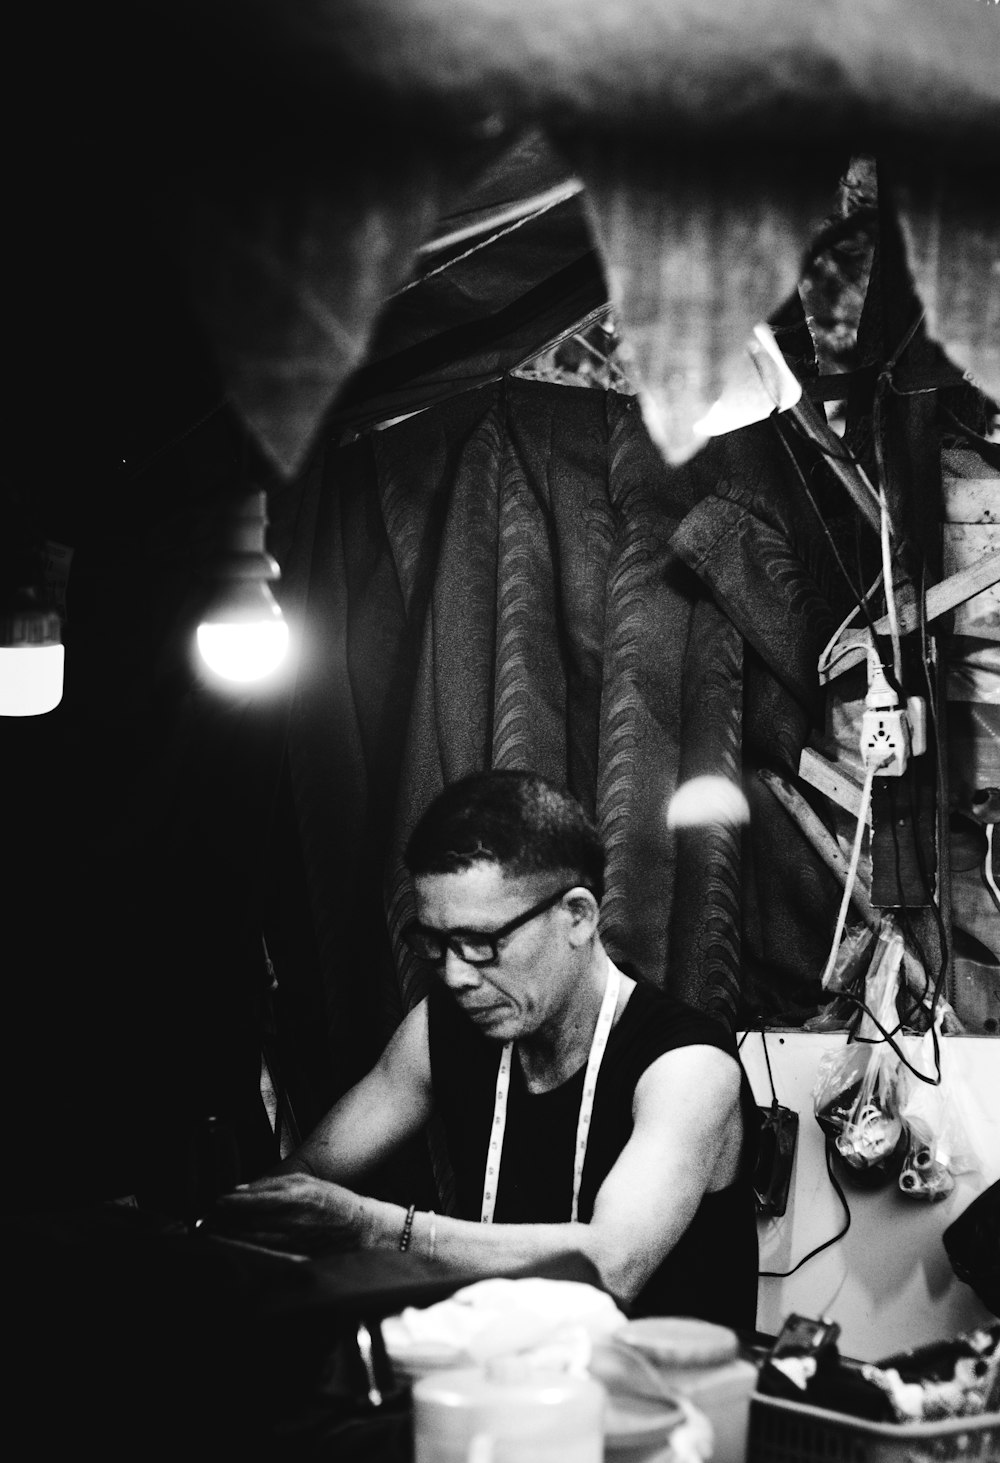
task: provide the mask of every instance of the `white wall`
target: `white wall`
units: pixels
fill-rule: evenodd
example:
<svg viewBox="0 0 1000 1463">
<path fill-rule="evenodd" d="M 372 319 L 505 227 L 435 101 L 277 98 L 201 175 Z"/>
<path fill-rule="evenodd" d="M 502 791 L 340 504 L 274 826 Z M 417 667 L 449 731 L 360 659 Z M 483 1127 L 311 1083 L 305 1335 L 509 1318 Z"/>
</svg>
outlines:
<svg viewBox="0 0 1000 1463">
<path fill-rule="evenodd" d="M 786 1279 L 761 1279 L 757 1329 L 776 1335 L 786 1315 L 828 1316 L 842 1327 L 838 1344 L 843 1355 L 874 1361 L 895 1351 L 946 1337 L 996 1319 L 954 1274 L 940 1238 L 944 1229 L 984 1187 L 1000 1176 L 1000 1038 L 948 1036 L 941 1042 L 944 1077 L 957 1076 L 965 1085 L 982 1172 L 958 1178 L 953 1195 L 935 1203 L 905 1197 L 895 1184 L 873 1192 L 843 1185 L 853 1220 L 846 1236 Z M 786 1271 L 817 1244 L 843 1228 L 844 1212 L 827 1175 L 823 1134 L 814 1117 L 812 1092 L 818 1061 L 824 1052 L 844 1045 L 845 1033 L 767 1032 L 767 1049 L 779 1102 L 800 1113 L 798 1144 L 786 1216 L 758 1221 L 762 1270 Z M 769 1106 L 772 1095 L 759 1031 L 745 1038 L 740 1054 L 759 1104 Z M 915 1054 L 918 1039 L 905 1037 L 902 1049 Z"/>
</svg>

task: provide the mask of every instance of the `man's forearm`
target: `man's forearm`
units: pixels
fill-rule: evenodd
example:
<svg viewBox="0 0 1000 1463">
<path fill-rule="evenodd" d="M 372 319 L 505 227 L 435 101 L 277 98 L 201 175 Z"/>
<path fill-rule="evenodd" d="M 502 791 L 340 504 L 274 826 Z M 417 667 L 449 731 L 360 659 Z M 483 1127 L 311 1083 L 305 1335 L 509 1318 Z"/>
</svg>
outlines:
<svg viewBox="0 0 1000 1463">
<path fill-rule="evenodd" d="M 647 1232 L 637 1231 L 614 1212 L 586 1223 L 484 1224 L 402 1207 L 297 1170 L 255 1180 L 221 1197 L 213 1210 L 212 1227 L 261 1244 L 315 1254 L 332 1249 L 402 1250 L 466 1273 L 488 1277 L 528 1271 L 533 1267 L 573 1253 L 592 1263 L 605 1289 L 621 1304 L 631 1303 L 656 1267 L 674 1236 L 660 1225 Z"/>
<path fill-rule="evenodd" d="M 413 1254 L 465 1272 L 481 1272 L 484 1277 L 514 1273 L 568 1254 L 582 1255 L 594 1265 L 607 1289 L 623 1304 L 632 1299 L 631 1295 L 616 1294 L 616 1279 L 611 1254 L 603 1254 L 600 1235 L 592 1225 L 576 1223 L 552 1224 L 483 1224 L 419 1210 L 414 1213 L 407 1249 Z M 358 1236 L 359 1247 L 369 1249 L 400 1249 L 408 1211 L 400 1205 L 365 1197 L 361 1205 L 361 1230 Z"/>
</svg>

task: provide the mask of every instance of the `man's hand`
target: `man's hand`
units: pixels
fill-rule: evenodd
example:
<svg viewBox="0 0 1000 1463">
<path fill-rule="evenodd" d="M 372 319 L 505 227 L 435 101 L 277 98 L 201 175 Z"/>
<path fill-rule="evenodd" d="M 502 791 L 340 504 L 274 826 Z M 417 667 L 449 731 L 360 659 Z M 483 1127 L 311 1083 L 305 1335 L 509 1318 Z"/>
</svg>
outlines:
<svg viewBox="0 0 1000 1463">
<path fill-rule="evenodd" d="M 305 1173 L 288 1173 L 264 1178 L 242 1186 L 221 1197 L 202 1222 L 206 1231 L 274 1248 L 311 1254 L 326 1250 L 357 1249 L 365 1240 L 365 1202 L 351 1190 Z"/>
</svg>

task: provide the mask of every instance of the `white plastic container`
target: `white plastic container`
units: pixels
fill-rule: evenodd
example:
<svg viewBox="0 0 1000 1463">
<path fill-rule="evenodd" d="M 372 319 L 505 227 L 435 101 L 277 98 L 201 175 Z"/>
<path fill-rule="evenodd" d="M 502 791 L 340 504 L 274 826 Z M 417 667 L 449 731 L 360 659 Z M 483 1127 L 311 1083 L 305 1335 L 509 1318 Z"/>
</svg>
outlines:
<svg viewBox="0 0 1000 1463">
<path fill-rule="evenodd" d="M 603 1463 L 603 1419 L 605 1396 L 603 1387 L 592 1377 L 534 1370 L 512 1359 L 492 1361 L 487 1368 L 462 1368 L 426 1375 L 413 1384 L 414 1463 Z"/>
<path fill-rule="evenodd" d="M 711 1463 L 746 1463 L 748 1442 L 750 1404 L 757 1380 L 757 1367 L 739 1355 L 739 1338 L 730 1329 L 692 1318 L 648 1317 L 629 1322 L 614 1335 L 615 1342 L 633 1348 L 654 1365 L 666 1390 L 690 1401 L 711 1423 L 714 1439 Z"/>
</svg>

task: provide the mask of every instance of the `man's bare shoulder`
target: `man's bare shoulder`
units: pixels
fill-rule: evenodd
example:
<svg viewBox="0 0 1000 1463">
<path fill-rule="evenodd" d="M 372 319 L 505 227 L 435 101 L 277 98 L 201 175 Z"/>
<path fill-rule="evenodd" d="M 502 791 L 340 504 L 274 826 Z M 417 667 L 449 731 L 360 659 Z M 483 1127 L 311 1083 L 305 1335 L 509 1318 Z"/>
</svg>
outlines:
<svg viewBox="0 0 1000 1463">
<path fill-rule="evenodd" d="M 404 1015 L 385 1047 L 373 1071 L 384 1081 L 413 1083 L 430 1088 L 430 1070 L 428 1012 L 427 998 L 423 997 Z"/>
<path fill-rule="evenodd" d="M 667 1091 L 696 1100 L 707 1096 L 737 1100 L 740 1087 L 740 1068 L 736 1057 L 722 1047 L 706 1043 L 691 1043 L 664 1051 L 646 1067 L 637 1082 L 636 1093 L 650 1097 Z"/>
</svg>

